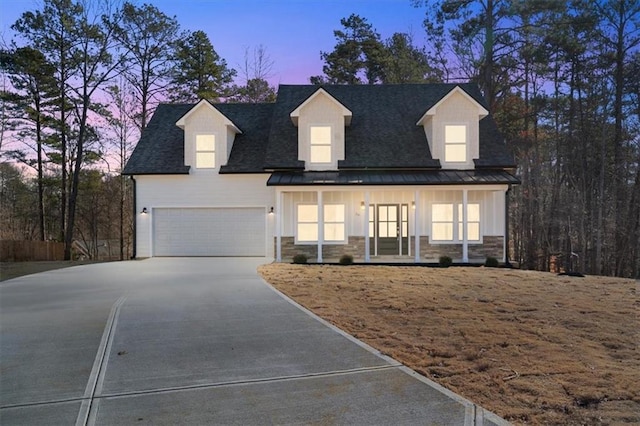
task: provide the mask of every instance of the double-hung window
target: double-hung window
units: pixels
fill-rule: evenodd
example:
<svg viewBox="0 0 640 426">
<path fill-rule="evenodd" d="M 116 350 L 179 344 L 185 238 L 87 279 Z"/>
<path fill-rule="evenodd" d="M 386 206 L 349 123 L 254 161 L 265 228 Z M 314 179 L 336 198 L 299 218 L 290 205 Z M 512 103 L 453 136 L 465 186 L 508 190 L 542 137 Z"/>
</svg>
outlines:
<svg viewBox="0 0 640 426">
<path fill-rule="evenodd" d="M 300 243 L 313 243 L 318 241 L 319 233 L 318 205 L 314 204 L 297 204 L 297 211 L 296 241 Z M 346 238 L 345 229 L 345 204 L 325 204 L 323 208 L 324 221 L 322 225 L 324 234 L 324 241 L 330 243 L 344 242 Z"/>
<path fill-rule="evenodd" d="M 328 242 L 343 242 L 345 239 L 345 204 L 328 204 L 324 206 L 324 240 Z"/>
<path fill-rule="evenodd" d="M 444 129 L 445 137 L 445 162 L 455 162 L 462 163 L 467 162 L 467 125 L 446 125 Z"/>
<path fill-rule="evenodd" d="M 453 228 L 454 221 L 453 208 L 453 204 L 432 204 L 432 223 L 431 238 L 435 241 L 454 241 Z"/>
<path fill-rule="evenodd" d="M 296 234 L 298 242 L 317 242 L 318 238 L 318 207 L 314 204 L 299 204 L 297 207 L 297 230 Z"/>
<path fill-rule="evenodd" d="M 332 159 L 331 150 L 332 152 L 331 139 L 331 126 L 310 126 L 310 163 L 320 164 L 325 163 L 331 163 Z"/>
<path fill-rule="evenodd" d="M 464 225 L 463 218 L 463 205 L 460 203 L 432 204 L 431 240 L 438 242 L 462 242 L 464 238 L 463 229 Z M 467 241 L 472 242 L 480 242 L 480 205 L 477 203 L 467 203 Z"/>
<path fill-rule="evenodd" d="M 476 203 L 467 203 L 467 240 L 473 242 L 480 241 L 480 206 Z M 463 241 L 463 205 L 458 203 L 458 240 Z"/>
<path fill-rule="evenodd" d="M 216 164 L 215 151 L 215 135 L 211 134 L 198 134 L 196 137 L 196 168 L 215 168 Z"/>
</svg>

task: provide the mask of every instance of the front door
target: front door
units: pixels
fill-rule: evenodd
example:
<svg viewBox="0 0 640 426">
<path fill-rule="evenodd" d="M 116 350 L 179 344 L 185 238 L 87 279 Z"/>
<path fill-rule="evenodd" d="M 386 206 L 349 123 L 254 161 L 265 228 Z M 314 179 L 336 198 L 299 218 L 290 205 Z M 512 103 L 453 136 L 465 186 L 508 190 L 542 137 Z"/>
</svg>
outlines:
<svg viewBox="0 0 640 426">
<path fill-rule="evenodd" d="M 408 205 L 404 204 L 386 204 L 384 205 L 377 205 L 375 220 L 376 225 L 375 227 L 377 242 L 377 255 L 404 255 L 408 254 Z"/>
</svg>

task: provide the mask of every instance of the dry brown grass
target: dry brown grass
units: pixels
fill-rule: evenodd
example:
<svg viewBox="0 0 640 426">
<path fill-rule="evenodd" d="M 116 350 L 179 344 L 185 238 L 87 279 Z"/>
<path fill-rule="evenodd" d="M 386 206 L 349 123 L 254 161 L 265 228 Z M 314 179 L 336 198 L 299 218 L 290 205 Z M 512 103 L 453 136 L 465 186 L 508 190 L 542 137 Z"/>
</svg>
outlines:
<svg viewBox="0 0 640 426">
<path fill-rule="evenodd" d="M 434 268 L 378 266 L 333 266 L 273 264 L 260 267 L 259 271 L 265 280 L 306 307 L 349 333 L 438 383 L 515 423 L 524 424 L 640 424 L 640 355 L 638 351 L 639 309 L 638 284 L 632 280 L 603 277 L 570 277 L 530 271 L 466 267 L 442 269 Z"/>
</svg>

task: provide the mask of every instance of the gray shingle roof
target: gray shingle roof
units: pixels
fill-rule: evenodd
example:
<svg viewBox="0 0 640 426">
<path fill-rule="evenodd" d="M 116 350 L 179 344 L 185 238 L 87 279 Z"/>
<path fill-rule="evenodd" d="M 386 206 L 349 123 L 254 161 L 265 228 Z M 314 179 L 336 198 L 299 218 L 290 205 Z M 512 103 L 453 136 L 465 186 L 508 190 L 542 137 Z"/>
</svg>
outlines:
<svg viewBox="0 0 640 426">
<path fill-rule="evenodd" d="M 149 123 L 142 133 L 140 140 L 135 148 L 122 173 L 126 175 L 161 174 L 189 174 L 189 167 L 184 165 L 184 157 L 183 130 L 175 125 L 176 121 L 194 106 L 190 104 L 161 104 L 157 108 Z"/>
<path fill-rule="evenodd" d="M 274 104 L 219 104 L 214 106 L 241 129 L 242 133 L 236 135 L 230 156 L 226 165 L 221 166 L 220 173 L 248 173 L 263 172 L 263 166 L 269 133 L 269 126 Z"/>
<path fill-rule="evenodd" d="M 290 113 L 321 87 L 353 113 L 351 125 L 345 128 L 345 159 L 339 162 L 338 169 L 412 169 L 439 169 L 440 162 L 432 158 L 423 128 L 415 125 L 424 113 L 458 85 L 485 108 L 486 104 L 476 84 L 406 84 L 401 85 L 323 85 L 280 85 L 275 104 L 219 104 L 213 105 L 243 131 L 237 135 L 227 165 L 221 167 L 220 173 L 258 173 L 267 170 L 303 170 L 305 164 L 297 159 L 298 132 L 291 120 Z M 184 150 L 183 133 L 174 123 L 195 104 L 170 105 L 164 104 L 158 107 L 125 168 L 123 174 L 187 174 L 190 168 L 183 165 Z M 477 168 L 511 168 L 515 166 L 513 156 L 507 151 L 504 140 L 492 117 L 488 116 L 480 121 L 480 159 L 474 160 Z"/>
<path fill-rule="evenodd" d="M 159 105 L 125 167 L 123 174 L 128 175 L 157 174 L 189 174 L 189 167 L 184 165 L 184 131 L 174 124 L 197 104 L 162 104 Z M 220 173 L 264 173 L 263 165 L 269 129 L 269 122 L 273 108 L 273 104 L 216 104 L 215 107 L 241 129 L 243 133 L 236 135 L 232 151 L 227 164 L 221 167 Z"/>
</svg>

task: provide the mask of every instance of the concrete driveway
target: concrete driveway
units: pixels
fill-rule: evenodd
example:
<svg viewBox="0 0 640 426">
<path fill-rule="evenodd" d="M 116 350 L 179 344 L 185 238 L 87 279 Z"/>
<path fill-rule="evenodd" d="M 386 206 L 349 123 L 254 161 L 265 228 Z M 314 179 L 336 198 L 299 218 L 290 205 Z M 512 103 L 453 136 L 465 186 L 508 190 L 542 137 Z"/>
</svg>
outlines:
<svg viewBox="0 0 640 426">
<path fill-rule="evenodd" d="M 427 424 L 449 425 L 504 424 L 502 419 L 449 392 L 314 317 L 272 289 L 259 278 L 255 269 L 265 259 L 183 258 L 156 258 L 146 260 L 81 266 L 13 279 L 0 284 L 0 419 L 2 425 L 25 424 L 79 425 L 268 424 Z"/>
</svg>

